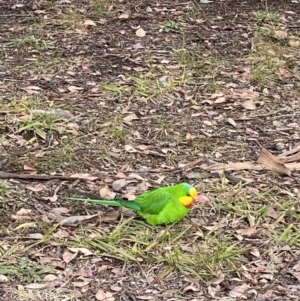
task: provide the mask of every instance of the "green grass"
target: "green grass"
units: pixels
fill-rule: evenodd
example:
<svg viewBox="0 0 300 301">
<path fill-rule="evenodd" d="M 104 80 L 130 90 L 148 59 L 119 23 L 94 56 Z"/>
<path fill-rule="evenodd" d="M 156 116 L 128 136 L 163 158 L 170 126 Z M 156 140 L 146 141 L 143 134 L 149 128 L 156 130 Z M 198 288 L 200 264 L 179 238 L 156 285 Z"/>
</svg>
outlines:
<svg viewBox="0 0 300 301">
<path fill-rule="evenodd" d="M 111 17 L 115 16 L 116 12 L 116 9 L 114 8 L 115 4 L 115 1 L 113 0 L 94 0 L 89 4 L 91 12 L 98 16 L 99 17 Z"/>
<path fill-rule="evenodd" d="M 203 56 L 203 51 L 200 46 L 197 45 L 194 49 L 188 51 L 184 45 L 182 49 L 177 50 L 174 54 L 174 58 L 176 61 L 184 66 L 184 74 L 186 84 L 191 80 L 196 81 L 196 85 L 203 86 L 203 93 L 213 93 L 219 88 L 218 79 L 220 72 L 224 72 L 230 67 L 230 63 L 223 57 L 219 55 L 212 54 L 207 56 Z M 191 79 L 191 74 L 193 76 Z"/>
<path fill-rule="evenodd" d="M 237 232 L 255 226 L 254 236 L 257 241 L 269 243 L 260 245 L 259 251 L 262 257 L 266 255 L 270 247 L 278 247 L 286 245 L 293 247 L 299 247 L 299 237 L 300 211 L 297 198 L 287 191 L 280 191 L 276 188 L 254 193 L 243 185 L 230 186 L 224 181 L 219 184 L 205 183 L 206 192 L 212 190 L 216 198 L 211 200 L 207 207 L 196 208 L 192 210 L 200 210 L 196 216 L 203 216 L 203 221 L 195 223 L 188 217 L 173 225 L 154 227 L 136 218 L 123 218 L 116 224 L 104 224 L 98 225 L 84 224 L 72 228 L 72 232 L 67 239 L 57 237 L 56 233 L 61 230 L 58 225 L 50 226 L 46 223 L 37 222 L 38 232 L 43 234 L 43 238 L 39 240 L 30 240 L 23 241 L 22 237 L 31 231 L 31 228 L 23 227 L 24 222 L 18 220 L 9 231 L 10 242 L 1 251 L 0 259 L 2 266 L 0 273 L 13 278 L 22 277 L 28 281 L 39 280 L 44 274 L 51 273 L 46 267 L 42 267 L 30 260 L 27 255 L 49 245 L 49 241 L 62 250 L 69 248 L 85 248 L 92 252 L 94 256 L 113 260 L 128 265 L 137 265 L 146 276 L 145 267 L 150 265 L 156 272 L 157 277 L 165 277 L 175 271 L 179 272 L 183 275 L 197 279 L 210 279 L 216 277 L 221 270 L 223 274 L 239 275 L 242 266 L 249 263 L 253 242 L 252 237 Z M 278 217 L 269 215 L 271 209 L 277 213 Z M 100 209 L 95 205 L 87 205 L 91 208 Z"/>
<path fill-rule="evenodd" d="M 8 193 L 11 188 L 11 187 L 7 182 L 6 180 L 0 180 L 0 195 Z"/>
<path fill-rule="evenodd" d="M 48 135 L 55 135 L 64 132 L 74 133 L 74 129 L 67 126 L 68 120 L 62 118 L 57 114 L 55 112 L 55 108 L 52 102 L 48 101 L 42 94 L 31 97 L 26 95 L 16 96 L 8 100 L 4 100 L 0 106 L 2 110 L 10 113 L 7 118 L 7 122 L 14 130 L 14 134 L 20 134 L 27 140 L 27 144 L 31 144 L 41 139 L 46 140 Z"/>
<path fill-rule="evenodd" d="M 7 208 L 6 204 L 10 201 L 11 197 L 12 187 L 6 180 L 0 180 L 0 206 L 4 206 L 2 207 Z"/>
<path fill-rule="evenodd" d="M 171 77 L 167 77 L 165 82 L 161 82 L 159 77 L 152 77 L 154 78 L 146 77 L 139 77 L 131 75 L 127 75 L 131 80 L 133 87 L 132 91 L 140 100 L 144 101 L 148 101 L 164 95 L 166 95 L 174 89 L 175 89 L 174 84 L 174 83 Z"/>
<path fill-rule="evenodd" d="M 164 31 L 166 32 L 173 31 L 175 32 L 178 31 L 180 27 L 179 24 L 173 21 L 166 21 L 160 26 L 163 32 Z"/>
<path fill-rule="evenodd" d="M 283 22 L 282 21 L 280 14 L 276 12 L 276 13 L 271 12 L 267 10 L 263 10 L 265 11 L 258 11 L 253 14 L 255 22 L 261 24 L 270 24 L 277 25 Z"/>
<path fill-rule="evenodd" d="M 48 301 L 58 301 L 66 300 L 70 301 L 78 299 L 72 297 L 68 290 L 64 291 L 64 289 L 51 288 L 35 289 L 29 289 L 19 284 L 17 288 L 13 287 L 7 287 L 6 290 L 10 295 L 13 299 L 11 300 L 18 301 L 35 301 L 39 300 Z"/>
<path fill-rule="evenodd" d="M 288 44 L 289 36 L 282 28 L 282 23 L 281 16 L 277 13 L 272 13 L 267 10 L 255 13 L 254 18 L 256 24 L 253 30 L 252 48 L 253 52 L 250 58 L 253 62 L 250 72 L 250 80 L 253 84 L 262 88 L 269 87 L 274 87 L 280 83 L 279 70 L 288 70 L 288 61 L 285 57 L 287 52 L 290 50 Z M 282 34 L 282 38 L 277 36 L 278 32 Z"/>
<path fill-rule="evenodd" d="M 230 117 L 235 120 L 241 117 L 235 104 L 240 101 L 233 92 L 250 87 L 262 92 L 259 100 L 264 104 L 254 114 L 282 105 L 284 96 L 294 94 L 293 99 L 297 99 L 300 89 L 297 85 L 297 39 L 292 50 L 286 45 L 290 38 L 280 40 L 275 33 L 283 27 L 282 15 L 265 10 L 254 14 L 250 24 L 254 37 L 266 37 L 262 46 L 244 55 L 247 48 L 238 41 L 226 40 L 228 58 L 214 52 L 222 53 L 224 46 L 208 47 L 191 39 L 191 34 L 185 35 L 183 26 L 190 21 L 188 15 L 172 16 L 172 21 L 148 23 L 144 28 L 152 28 L 143 40 L 135 36 L 135 16 L 141 8 L 131 6 L 130 2 L 118 2 L 111 0 L 93 0 L 86 6 L 77 3 L 49 4 L 46 18 L 27 27 L 20 23 L 21 37 L 14 35 L 4 46 L 3 60 L 9 72 L 9 79 L 4 85 L 0 106 L 5 116 L 4 137 L 2 141 L 7 151 L 25 148 L 25 153 L 12 160 L 9 165 L 21 169 L 25 163 L 35 166 L 39 172 L 89 172 L 104 175 L 96 181 L 71 183 L 52 181 L 44 183 L 46 189 L 37 193 L 24 188 L 27 183 L 12 181 L 0 181 L 0 212 L 6 226 L 0 231 L 3 242 L 0 247 L 0 273 L 6 276 L 10 283 L 45 283 L 44 276 L 52 274 L 64 277 L 64 268 L 40 263 L 38 254 L 64 263 L 63 256 L 69 247 L 89 249 L 93 255 L 78 254 L 66 267 L 75 270 L 91 266 L 94 272 L 104 261 L 116 267 L 124 266 L 138 272 L 138 277 L 157 280 L 175 275 L 182 278 L 211 279 L 222 273 L 227 277 L 242 277 L 241 270 L 257 261 L 250 251 L 257 247 L 262 261 L 270 261 L 269 250 L 289 245 L 295 251 L 299 246 L 300 211 L 297 199 L 290 193 L 277 189 L 267 190 L 269 174 L 240 172 L 256 180 L 250 185 L 229 185 L 225 177 L 218 178 L 202 177 L 199 171 L 207 159 L 220 154 L 219 160 L 238 161 L 249 154 L 246 142 L 230 155 L 230 135 L 238 135 L 239 141 L 245 141 L 243 126 L 226 133 L 226 119 Z M 116 173 L 157 167 L 162 169 L 157 173 L 140 173 L 146 183 L 181 180 L 195 170 L 200 176 L 190 179 L 209 196 L 211 202 L 205 205 L 197 204 L 186 218 L 174 225 L 152 227 L 137 218 L 122 217 L 120 221 L 107 223 L 94 221 L 72 227 L 60 226 L 49 216 L 50 222 L 45 222 L 47 209 L 65 207 L 70 210 L 65 216 L 82 215 L 100 211 L 98 206 L 68 203 L 59 199 L 51 204 L 45 199 L 57 189 L 72 188 L 96 193 L 102 185 L 110 185 Z M 126 20 L 120 20 L 113 24 L 124 24 L 115 30 L 129 37 L 124 49 L 141 59 L 135 63 L 124 60 L 123 53 L 117 41 L 103 36 L 108 53 L 121 50 L 121 56 L 103 58 L 92 54 L 95 44 L 94 37 L 111 28 L 111 21 L 127 11 L 127 7 L 135 13 Z M 58 120 L 46 114 L 34 115 L 33 110 L 47 110 L 74 105 L 74 110 L 80 114 L 78 136 L 67 127 L 67 121 Z M 13 301 L 41 300 L 54 301 L 67 299 L 60 291 L 27 290 L 19 286 L 13 292 Z M 35 74 L 40 78 L 49 76 L 46 81 L 53 82 L 55 90 L 45 87 L 47 94 L 35 94 L 19 89 L 28 87 L 27 78 L 35 80 Z M 103 65 L 103 59 L 132 68 L 122 72 L 103 73 L 101 79 L 90 71 Z M 186 172 L 173 174 L 164 171 L 166 165 L 178 168 L 179 162 L 190 162 L 200 157 L 204 161 Z M 122 152 L 126 143 L 136 148 L 141 144 L 165 155 L 160 157 L 141 151 L 125 156 Z M 220 91 L 229 98 L 225 106 L 209 106 L 210 94 Z M 210 139 L 200 134 L 207 129 L 202 119 L 213 119 L 221 127 L 210 128 L 216 137 Z M 162 48 L 156 37 L 169 37 L 173 54 L 154 52 Z M 73 84 L 89 88 L 92 81 L 97 89 L 71 94 L 65 86 Z M 208 18 L 210 13 L 196 10 L 196 5 L 188 13 L 193 20 Z M 277 73 L 282 68 L 296 75 L 291 81 L 282 83 Z M 32 215 L 25 219 L 13 219 L 19 209 L 32 209 Z M 47 40 L 47 36 L 53 36 L 61 43 L 69 43 L 72 47 L 61 50 L 57 43 Z M 125 121 L 127 107 L 141 119 Z M 269 104 L 268 95 L 281 95 L 283 100 Z M 129 47 L 140 40 L 145 49 L 132 51 Z M 94 283 L 84 288 L 78 288 L 82 293 L 93 294 Z M 89 18 L 97 24 L 86 29 L 83 22 Z M 128 179 L 128 189 L 139 184 L 138 179 Z M 29 234 L 42 233 L 42 239 L 33 239 Z M 135 278 L 129 273 L 123 277 L 130 283 Z M 254 235 L 247 236 L 242 232 L 254 228 Z M 198 138 L 187 140 L 185 131 Z M 239 124 L 249 127 L 253 119 Z M 31 151 L 31 145 L 39 145 L 41 149 Z M 89 65 L 89 70 L 82 70 L 82 63 Z M 209 117 L 207 111 L 215 111 L 216 115 Z M 190 115 L 198 112 L 205 114 L 195 117 Z M 67 289 L 72 289 L 72 283 L 67 281 Z M 169 108 L 176 113 L 170 118 Z M 135 139 L 136 130 L 142 139 Z M 146 116 L 147 128 L 142 125 Z M 239 58 L 233 56 L 241 50 Z M 107 212 L 101 207 L 101 215 Z"/>
<path fill-rule="evenodd" d="M 113 95 L 118 96 L 118 99 L 121 100 L 131 94 L 132 90 L 132 88 L 124 85 L 120 86 L 113 85 L 113 84 L 102 83 L 101 82 L 100 87 L 109 92 Z"/>
<path fill-rule="evenodd" d="M 77 8 L 70 8 L 68 11 L 63 13 L 59 15 L 58 24 L 58 25 L 62 26 L 65 30 L 73 30 L 77 28 L 79 28 L 83 26 L 83 21 L 84 21 L 83 17 Z"/>
<path fill-rule="evenodd" d="M 16 263 L 15 261 L 13 265 L 1 265 L 0 268 L 0 274 L 15 277 L 21 277 L 23 281 L 33 281 L 41 278 L 41 276 L 47 274 L 55 272 L 54 268 L 50 266 L 43 266 L 35 263 L 25 258 L 21 259 L 20 260 L 20 261 Z"/>
<path fill-rule="evenodd" d="M 96 256 L 110 257 L 116 259 L 127 262 L 149 262 L 155 266 L 159 266 L 164 265 L 164 270 L 178 270 L 187 275 L 200 278 L 202 277 L 206 278 L 216 274 L 218 270 L 222 268 L 228 272 L 236 270 L 241 256 L 248 251 L 249 247 L 245 247 L 242 243 L 236 242 L 233 236 L 223 236 L 220 231 L 207 231 L 203 236 L 198 234 L 200 230 L 196 228 L 193 224 L 180 224 L 156 228 L 148 225 L 138 220 L 126 219 L 121 222 L 110 232 L 104 231 L 100 228 L 95 229 L 81 228 L 73 241 L 59 242 L 63 244 L 66 243 L 68 247 L 86 248 L 94 252 Z M 92 235 L 94 238 L 87 238 Z"/>
<path fill-rule="evenodd" d="M 33 35 L 28 35 L 30 36 L 25 36 L 21 38 L 15 39 L 13 39 L 5 43 L 8 47 L 14 48 L 19 50 L 22 51 L 28 51 L 28 50 L 32 53 L 39 53 L 40 51 L 44 51 L 50 49 L 48 48 L 54 47 L 55 41 L 49 41 L 38 38 L 37 37 Z"/>
</svg>

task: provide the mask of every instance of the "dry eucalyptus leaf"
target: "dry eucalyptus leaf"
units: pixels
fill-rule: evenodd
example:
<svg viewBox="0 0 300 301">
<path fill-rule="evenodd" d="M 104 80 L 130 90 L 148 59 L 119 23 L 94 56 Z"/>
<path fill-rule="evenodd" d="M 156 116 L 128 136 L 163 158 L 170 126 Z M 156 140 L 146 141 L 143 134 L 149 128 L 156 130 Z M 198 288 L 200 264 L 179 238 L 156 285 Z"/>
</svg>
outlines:
<svg viewBox="0 0 300 301">
<path fill-rule="evenodd" d="M 84 21 L 84 25 L 85 27 L 92 26 L 96 26 L 96 23 L 93 21 L 89 19 L 88 19 Z"/>
<path fill-rule="evenodd" d="M 128 13 L 124 13 L 120 15 L 119 14 L 118 19 L 128 19 L 129 18 L 129 14 Z"/>
<path fill-rule="evenodd" d="M 16 212 L 16 214 L 21 216 L 31 214 L 32 212 L 32 210 L 31 209 L 27 209 L 21 208 L 20 210 Z"/>
<path fill-rule="evenodd" d="M 132 124 L 131 121 L 134 120 L 138 120 L 139 118 L 135 113 L 131 113 L 133 114 L 130 114 L 124 117 L 123 120 L 125 123 L 130 125 Z"/>
<path fill-rule="evenodd" d="M 85 248 L 69 248 L 70 251 L 76 253 L 76 254 L 80 252 L 81 253 L 86 256 L 93 255 L 93 253 L 89 250 Z"/>
<path fill-rule="evenodd" d="M 76 173 L 71 175 L 70 176 L 70 177 L 74 177 L 87 180 L 89 181 L 93 181 L 97 179 L 98 179 L 98 177 L 90 175 L 91 174 L 85 173 Z"/>
<path fill-rule="evenodd" d="M 32 283 L 24 286 L 25 288 L 34 289 L 42 289 L 47 288 L 47 285 L 46 284 L 38 283 Z"/>
<path fill-rule="evenodd" d="M 236 232 L 241 235 L 248 236 L 250 236 L 256 232 L 256 227 L 254 226 L 252 227 L 250 227 L 246 229 L 238 229 Z"/>
<path fill-rule="evenodd" d="M 228 123 L 235 127 L 236 127 L 236 123 L 232 118 L 228 118 L 227 121 Z"/>
<path fill-rule="evenodd" d="M 51 274 L 46 275 L 43 279 L 44 282 L 51 282 L 57 280 L 59 280 L 59 277 L 55 275 Z"/>
<path fill-rule="evenodd" d="M 113 285 L 109 288 L 113 291 L 120 292 L 123 288 L 121 286 Z"/>
<path fill-rule="evenodd" d="M 261 164 L 266 168 L 280 175 L 286 175 L 291 176 L 291 170 L 286 167 L 280 160 L 280 159 L 275 156 L 265 148 L 262 148 L 261 152 L 257 160 L 257 162 Z"/>
<path fill-rule="evenodd" d="M 235 297 L 240 298 L 244 298 L 245 296 L 243 295 L 246 290 L 250 288 L 251 287 L 247 284 L 242 284 L 242 285 L 234 287 L 229 293 L 229 296 L 232 297 L 237 298 Z"/>
<path fill-rule="evenodd" d="M 106 186 L 104 187 L 99 190 L 99 196 L 100 194 L 101 198 L 106 199 L 114 199 L 116 195 L 116 193 L 112 191 L 107 187 L 109 186 Z"/>
<path fill-rule="evenodd" d="M 112 293 L 105 291 L 101 289 L 99 289 L 96 294 L 96 296 L 95 296 L 97 300 L 102 301 L 111 301 L 115 300 L 115 299 L 112 294 Z"/>
<path fill-rule="evenodd" d="M 253 248 L 250 252 L 252 255 L 258 258 L 260 257 L 260 253 L 258 248 Z"/>
<path fill-rule="evenodd" d="M 0 274 L 0 283 L 3 282 L 8 282 L 8 278 L 4 275 Z"/>
<path fill-rule="evenodd" d="M 78 287 L 83 287 L 87 285 L 91 282 L 91 280 L 89 281 L 77 281 L 70 283 L 73 285 L 71 286 Z M 108 301 L 107 299 L 106 301 Z"/>
<path fill-rule="evenodd" d="M 113 186 L 114 191 L 118 191 L 118 192 L 122 190 L 122 188 L 126 186 L 127 184 L 127 183 L 126 179 L 121 179 L 117 180 L 112 183 L 112 188 Z"/>
<path fill-rule="evenodd" d="M 143 37 L 147 34 L 146 33 L 142 28 L 138 28 L 140 29 L 137 29 L 136 34 L 138 37 Z"/>
<path fill-rule="evenodd" d="M 31 233 L 27 236 L 32 239 L 36 239 L 39 240 L 43 238 L 43 234 L 39 233 Z"/>
<path fill-rule="evenodd" d="M 137 150 L 130 145 L 125 145 L 125 148 L 126 152 L 135 153 L 139 151 Z"/>
<path fill-rule="evenodd" d="M 218 104 L 226 102 L 226 98 L 224 97 L 220 97 L 218 98 L 213 102 L 216 104 Z"/>
<path fill-rule="evenodd" d="M 75 259 L 78 253 L 68 252 L 70 251 L 65 251 L 62 257 L 63 257 L 64 262 L 69 263 L 74 259 Z"/>
<path fill-rule="evenodd" d="M 288 33 L 285 31 L 281 30 L 278 30 L 274 31 L 274 37 L 278 39 L 279 40 L 286 39 L 288 37 Z"/>
<path fill-rule="evenodd" d="M 73 86 L 68 86 L 67 90 L 68 89 L 70 92 L 74 93 L 72 92 L 76 92 L 84 89 L 82 88 L 84 87 Z"/>
<path fill-rule="evenodd" d="M 93 220 L 99 219 L 99 215 L 97 214 L 93 214 L 95 215 L 81 216 L 74 216 L 68 217 L 62 220 L 61 220 L 59 224 L 62 226 L 76 226 L 82 223 L 94 221 Z"/>
<path fill-rule="evenodd" d="M 256 108 L 256 106 L 253 100 L 251 99 L 249 99 L 245 101 L 242 103 L 242 106 L 246 109 L 251 110 L 255 110 Z"/>
<path fill-rule="evenodd" d="M 111 212 L 106 212 L 100 216 L 100 218 L 101 222 L 108 223 L 113 222 L 111 221 L 115 221 L 119 218 L 120 214 L 120 208 L 118 208 L 118 209 L 110 211 Z"/>
</svg>

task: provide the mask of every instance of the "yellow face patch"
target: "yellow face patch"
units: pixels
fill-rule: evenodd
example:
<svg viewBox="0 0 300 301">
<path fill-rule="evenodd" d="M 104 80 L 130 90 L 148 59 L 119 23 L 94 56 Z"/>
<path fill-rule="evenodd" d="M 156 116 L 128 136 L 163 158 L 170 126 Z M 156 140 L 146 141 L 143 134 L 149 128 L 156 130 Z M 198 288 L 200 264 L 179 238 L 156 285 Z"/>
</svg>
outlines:
<svg viewBox="0 0 300 301">
<path fill-rule="evenodd" d="M 194 200 L 196 198 L 198 194 L 197 190 L 193 187 L 192 187 L 189 192 L 189 194 Z"/>
<path fill-rule="evenodd" d="M 197 190 L 193 187 L 189 190 L 189 196 L 183 196 L 182 198 L 181 196 L 179 200 L 181 204 L 183 204 L 186 208 L 190 208 L 192 205 L 198 194 Z"/>
<path fill-rule="evenodd" d="M 189 196 L 182 196 L 184 197 L 180 197 L 179 200 L 186 208 L 190 208 L 191 207 L 194 200 L 193 197 Z"/>
</svg>

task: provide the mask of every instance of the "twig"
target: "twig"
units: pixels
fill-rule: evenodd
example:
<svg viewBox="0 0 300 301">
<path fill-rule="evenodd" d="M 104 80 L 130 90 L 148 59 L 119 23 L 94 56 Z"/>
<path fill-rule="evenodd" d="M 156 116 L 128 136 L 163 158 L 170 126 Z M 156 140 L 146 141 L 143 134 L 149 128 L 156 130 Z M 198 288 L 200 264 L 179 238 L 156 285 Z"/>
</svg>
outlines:
<svg viewBox="0 0 300 301">
<path fill-rule="evenodd" d="M 213 171 L 217 172 L 218 171 L 224 171 L 243 170 L 263 170 L 266 168 L 260 164 L 256 162 L 248 161 L 244 161 L 242 162 L 234 162 L 226 164 L 220 163 L 215 164 L 207 167 L 203 167 L 204 170 Z M 300 163 L 286 163 L 285 166 L 290 169 L 293 170 L 300 170 Z"/>
<path fill-rule="evenodd" d="M 283 153 L 278 155 L 278 157 L 284 157 L 297 153 L 299 150 L 300 152 L 300 144 L 298 145 L 294 148 L 288 151 L 283 152 Z"/>
<path fill-rule="evenodd" d="M 49 180 L 56 179 L 72 181 L 77 180 L 81 180 L 85 181 L 89 180 L 90 181 L 92 179 L 80 177 L 76 177 L 56 175 L 51 175 L 31 174 L 21 174 L 9 172 L 4 172 L 0 171 L 0 178 L 3 179 L 11 179 L 9 178 L 17 179 L 44 180 Z"/>
<path fill-rule="evenodd" d="M 234 119 L 237 121 L 243 121 L 250 120 L 258 118 L 267 117 L 274 115 L 275 115 L 279 112 L 271 112 L 269 113 L 257 115 L 247 116 Z"/>
</svg>

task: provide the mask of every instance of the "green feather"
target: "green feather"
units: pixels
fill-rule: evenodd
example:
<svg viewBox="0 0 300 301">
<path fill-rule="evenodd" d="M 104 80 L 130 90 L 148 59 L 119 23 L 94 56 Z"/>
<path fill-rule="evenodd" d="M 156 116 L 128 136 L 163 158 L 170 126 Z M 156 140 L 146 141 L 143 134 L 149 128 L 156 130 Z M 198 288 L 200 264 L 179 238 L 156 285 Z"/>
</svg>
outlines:
<svg viewBox="0 0 300 301">
<path fill-rule="evenodd" d="M 72 197 L 65 199 L 84 201 L 91 203 L 113 206 L 120 206 L 125 207 L 137 212 L 137 214 L 144 218 L 148 224 L 155 225 L 173 223 L 184 217 L 189 212 L 190 208 L 184 205 L 180 200 L 183 197 L 189 197 L 192 201 L 192 196 L 190 196 L 192 186 L 186 183 L 181 183 L 177 185 L 159 188 L 136 197 L 135 201 L 119 200 L 106 200 L 88 199 Z"/>
<path fill-rule="evenodd" d="M 91 203 L 105 205 L 118 207 L 122 207 L 122 206 L 132 210 L 137 211 L 141 210 L 141 207 L 133 201 L 119 200 L 110 200 L 92 199 L 80 198 L 72 197 L 68 197 L 64 199 L 73 200 L 82 201 Z"/>
</svg>

